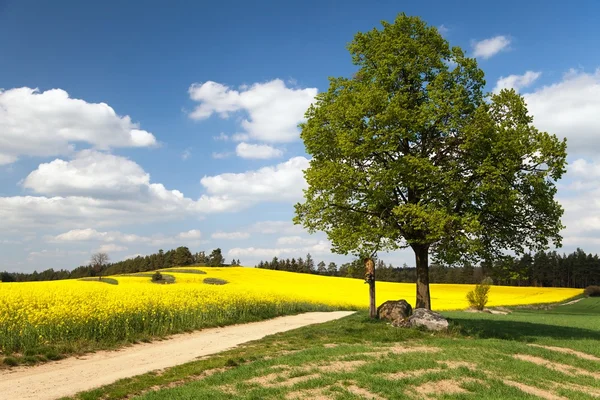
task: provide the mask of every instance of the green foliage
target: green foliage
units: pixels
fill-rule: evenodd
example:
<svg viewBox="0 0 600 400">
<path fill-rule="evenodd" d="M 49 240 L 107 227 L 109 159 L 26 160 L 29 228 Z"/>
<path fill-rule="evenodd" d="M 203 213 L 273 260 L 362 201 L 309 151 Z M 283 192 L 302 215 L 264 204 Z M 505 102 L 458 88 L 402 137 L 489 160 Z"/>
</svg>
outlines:
<svg viewBox="0 0 600 400">
<path fill-rule="evenodd" d="M 584 290 L 584 294 L 589 297 L 600 297 L 600 286 L 589 286 Z"/>
<path fill-rule="evenodd" d="M 189 249 L 185 246 L 181 246 L 176 249 L 172 259 L 172 266 L 181 266 L 190 265 L 194 263 L 193 257 Z"/>
<path fill-rule="evenodd" d="M 208 265 L 212 267 L 216 267 L 221 266 L 224 264 L 225 260 L 223 256 L 220 248 L 217 248 L 212 251 L 208 259 Z"/>
<path fill-rule="evenodd" d="M 566 142 L 535 128 L 523 98 L 512 89 L 488 96 L 484 94 L 484 74 L 474 59 L 466 57 L 460 48 L 450 46 L 434 27 L 427 26 L 421 19 L 400 14 L 392 24 L 383 21 L 383 29 L 356 34 L 348 48 L 359 71 L 351 78 L 330 78 L 329 90 L 318 95 L 306 114 L 307 121 L 301 125 L 301 137 L 312 160 L 304 175 L 308 184 L 304 203 L 297 204 L 295 222 L 312 231 L 326 231 L 335 252 L 360 256 L 375 251 L 390 251 L 411 246 L 417 255 L 417 279 L 422 289 L 427 287 L 428 252 L 432 252 L 436 261 L 449 264 L 490 257 L 509 249 L 519 254 L 528 248 L 536 250 L 547 247 L 550 241 L 560 245 L 562 207 L 553 199 L 556 192 L 555 182 L 565 173 Z"/>
<path fill-rule="evenodd" d="M 152 282 L 158 282 L 163 280 L 163 275 L 158 271 L 157 271 L 153 274 L 152 275 L 152 279 L 151 277 Z"/>
<path fill-rule="evenodd" d="M 488 295 L 491 288 L 492 282 L 491 278 L 485 278 L 482 282 L 476 285 L 475 289 L 467 293 L 467 299 L 471 307 L 479 310 L 483 310 L 488 300 Z"/>
</svg>

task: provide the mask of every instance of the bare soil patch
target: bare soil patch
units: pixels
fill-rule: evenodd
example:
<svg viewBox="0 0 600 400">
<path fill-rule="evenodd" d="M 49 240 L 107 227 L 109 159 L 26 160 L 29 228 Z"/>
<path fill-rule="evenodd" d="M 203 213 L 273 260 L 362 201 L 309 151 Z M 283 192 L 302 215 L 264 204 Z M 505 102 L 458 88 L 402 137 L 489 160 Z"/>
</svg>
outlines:
<svg viewBox="0 0 600 400">
<path fill-rule="evenodd" d="M 125 397 L 125 399 L 129 399 L 134 398 L 147 393 L 164 389 L 172 388 L 176 387 L 192 382 L 198 381 L 204 379 L 217 373 L 224 372 L 230 368 L 215 368 L 208 370 L 202 372 L 202 373 L 197 375 L 193 375 L 188 378 L 175 381 L 169 383 L 164 385 L 158 385 L 152 386 L 146 390 L 140 392 L 129 396 Z"/>
<path fill-rule="evenodd" d="M 559 347 L 551 346 L 546 346 L 535 344 L 530 344 L 528 345 L 534 347 L 543 348 L 549 350 L 566 354 L 574 355 L 580 358 L 593 361 L 600 361 L 600 358 L 589 354 L 578 351 L 568 348 Z"/>
<path fill-rule="evenodd" d="M 581 392 L 593 397 L 600 398 L 600 389 L 596 389 L 586 386 L 579 385 L 570 383 L 561 383 L 551 382 L 551 385 L 555 388 L 561 388 Z"/>
<path fill-rule="evenodd" d="M 429 369 L 424 369 L 405 371 L 401 371 L 394 373 L 387 374 L 383 375 L 386 379 L 393 380 L 418 377 L 422 376 L 426 374 L 445 372 L 443 368 L 431 368 Z M 451 369 L 457 369 L 463 367 L 470 369 L 474 369 L 478 366 L 473 363 L 461 361 L 438 361 L 438 364 L 442 364 L 446 366 Z"/>
<path fill-rule="evenodd" d="M 522 391 L 529 394 L 548 400 L 569 400 L 566 398 L 558 395 L 552 392 L 548 391 L 532 386 L 527 385 L 522 383 L 510 380 L 503 380 L 504 384 L 517 388 Z"/>
<path fill-rule="evenodd" d="M 318 365 L 310 364 L 305 367 L 307 369 L 316 368 L 320 371 L 325 373 L 332 372 L 351 372 L 362 365 L 366 364 L 366 361 L 360 360 L 356 360 L 352 361 L 337 361 L 324 365 Z"/>
<path fill-rule="evenodd" d="M 464 378 L 460 379 L 453 379 L 455 380 L 447 379 L 427 382 L 414 388 L 415 391 L 420 399 L 430 399 L 432 395 L 436 396 L 448 394 L 456 394 L 469 393 L 469 391 L 460 386 L 463 383 L 474 382 L 478 380 L 471 378 Z"/>
<path fill-rule="evenodd" d="M 391 347 L 385 348 L 379 348 L 376 350 L 371 352 L 361 353 L 364 355 L 372 356 L 394 354 L 402 354 L 418 352 L 425 353 L 433 353 L 441 351 L 441 349 L 436 347 L 422 346 L 406 346 L 397 344 Z"/>
<path fill-rule="evenodd" d="M 308 389 L 296 391 L 287 394 L 286 397 L 287 400 L 329 400 L 330 396 L 326 395 L 325 392 L 328 389 L 327 388 Z"/>
<path fill-rule="evenodd" d="M 317 378 L 321 375 L 317 374 L 313 374 L 305 375 L 294 377 L 289 377 L 290 372 L 285 372 L 281 373 L 272 373 L 267 375 L 254 378 L 246 381 L 246 383 L 251 383 L 258 384 L 264 387 L 287 387 L 292 386 L 298 383 Z"/>
<path fill-rule="evenodd" d="M 355 383 L 345 387 L 345 389 L 357 396 L 358 396 L 363 399 L 376 400 L 386 400 L 386 398 L 380 396 L 380 395 L 373 393 L 366 389 L 356 385 Z"/>
<path fill-rule="evenodd" d="M 596 379 L 600 379 L 600 373 L 591 372 L 583 369 L 564 364 L 552 362 L 543 358 L 529 355 L 517 354 L 512 356 L 515 358 L 524 361 L 528 361 L 555 371 L 560 372 L 572 376 L 579 375 L 583 375 L 592 377 Z"/>
</svg>

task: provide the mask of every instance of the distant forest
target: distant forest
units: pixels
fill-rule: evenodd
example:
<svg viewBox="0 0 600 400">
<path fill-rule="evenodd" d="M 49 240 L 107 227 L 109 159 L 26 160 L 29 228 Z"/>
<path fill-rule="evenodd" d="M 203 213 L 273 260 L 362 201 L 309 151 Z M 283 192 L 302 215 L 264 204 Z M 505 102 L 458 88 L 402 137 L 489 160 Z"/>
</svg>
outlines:
<svg viewBox="0 0 600 400">
<path fill-rule="evenodd" d="M 214 266 L 221 266 L 226 265 L 220 248 L 213 250 L 209 256 L 203 252 L 191 253 L 187 247 L 182 246 L 175 249 L 165 252 L 161 249 L 156 253 L 146 256 L 140 256 L 113 263 L 108 263 L 101 265 L 88 265 L 78 267 L 70 271 L 66 270 L 60 270 L 48 269 L 42 272 L 24 273 L 16 273 L 4 272 L 0 273 L 0 281 L 7 282 L 42 281 L 102 276 L 150 271 L 177 266 L 197 265 Z M 233 260 L 228 265 L 239 265 L 239 259 Z"/>
<path fill-rule="evenodd" d="M 577 249 L 574 253 L 561 255 L 556 252 L 539 252 L 535 254 L 526 254 L 519 258 L 507 256 L 490 263 L 483 263 L 478 266 L 446 267 L 434 264 L 430 265 L 429 274 L 431 283 L 449 283 L 466 284 L 479 283 L 485 277 L 491 277 L 495 285 L 558 287 L 584 288 L 590 285 L 600 285 L 600 259 L 598 255 L 586 254 L 582 249 Z M 274 259 L 270 261 L 261 261 L 256 267 L 261 268 L 305 273 L 356 278 L 364 278 L 365 270 L 363 261 L 358 259 L 338 266 L 332 262 L 328 264 L 322 261 L 315 265 L 309 253 L 305 259 Z M 395 267 L 379 259 L 376 263 L 376 280 L 381 281 L 412 283 L 416 281 L 416 268 L 407 266 Z"/>
<path fill-rule="evenodd" d="M 485 277 L 491 277 L 496 285 L 585 288 L 590 285 L 600 285 L 600 259 L 598 255 L 587 254 L 581 248 L 570 254 L 559 254 L 555 251 L 526 254 L 519 258 L 507 256 L 490 263 L 483 263 L 477 266 L 447 267 L 434 264 L 430 266 L 430 283 L 478 283 Z M 81 266 L 70 271 L 49 269 L 42 272 L 24 273 L 0 272 L 0 281 L 7 282 L 40 281 L 89 277 L 150 271 L 177 266 L 196 265 L 215 266 L 240 265 L 240 259 L 226 263 L 220 249 L 215 249 L 208 255 L 203 252 L 192 253 L 184 246 L 165 252 L 161 250 L 157 253 L 142 257 L 142 256 L 100 266 Z M 315 262 L 311 255 L 307 254 L 305 258 L 279 259 L 275 257 L 270 261 L 261 261 L 256 267 L 260 268 L 312 274 L 358 278 L 364 278 L 364 265 L 362 260 L 356 260 L 339 266 L 335 263 Z M 416 279 L 416 269 L 405 264 L 401 267 L 396 267 L 379 259 L 376 263 L 376 280 L 381 281 L 413 283 Z"/>
</svg>

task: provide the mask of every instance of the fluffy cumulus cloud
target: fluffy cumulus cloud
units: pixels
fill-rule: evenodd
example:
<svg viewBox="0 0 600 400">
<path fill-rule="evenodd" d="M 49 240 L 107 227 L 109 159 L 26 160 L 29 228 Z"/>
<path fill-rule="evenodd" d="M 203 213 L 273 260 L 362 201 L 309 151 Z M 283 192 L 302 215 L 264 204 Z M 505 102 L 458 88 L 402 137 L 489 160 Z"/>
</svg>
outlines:
<svg viewBox="0 0 600 400">
<path fill-rule="evenodd" d="M 23 182 L 23 187 L 31 189 L 34 193 L 58 196 L 91 196 L 97 198 L 129 197 L 135 195 L 141 195 L 145 196 L 150 185 L 150 176 L 136 163 L 126 158 L 93 150 L 85 150 L 76 154 L 72 160 L 68 161 L 58 159 L 41 165 L 27 176 Z"/>
<path fill-rule="evenodd" d="M 499 53 L 508 49 L 511 42 L 510 38 L 506 36 L 501 35 L 479 41 L 473 42 L 472 46 L 473 48 L 473 53 L 474 57 L 479 57 L 485 59 L 487 59 Z"/>
<path fill-rule="evenodd" d="M 309 165 L 305 157 L 296 157 L 274 166 L 238 173 L 226 173 L 202 178 L 201 183 L 207 193 L 193 200 L 177 190 L 170 190 L 160 183 L 152 183 L 149 175 L 138 164 L 127 158 L 93 150 L 77 152 L 71 160 L 58 159 L 41 165 L 23 180 L 22 187 L 36 195 L 0 197 L 0 215 L 5 229 L 35 229 L 39 227 L 54 228 L 84 229 L 92 226 L 98 227 L 115 226 L 131 223 L 150 222 L 188 218 L 201 218 L 204 214 L 240 211 L 261 202 L 294 202 L 299 200 L 306 185 L 302 171 Z"/>
<path fill-rule="evenodd" d="M 531 71 L 527 71 L 522 75 L 510 75 L 505 77 L 501 77 L 498 81 L 494 89 L 494 93 L 499 93 L 503 89 L 514 89 L 518 92 L 522 89 L 531 85 L 541 76 L 541 72 Z"/>
<path fill-rule="evenodd" d="M 239 157 L 249 159 L 264 159 L 277 158 L 283 156 L 283 151 L 274 147 L 267 145 L 250 144 L 242 142 L 237 145 L 236 149 L 236 153 Z"/>
<path fill-rule="evenodd" d="M 539 129 L 567 138 L 568 153 L 572 155 L 577 154 L 598 154 L 600 150 L 600 120 L 597 115 L 600 108 L 600 68 L 593 73 L 571 70 L 559 82 L 539 88 L 532 92 L 523 94 L 529 109 L 534 118 L 534 125 Z"/>
<path fill-rule="evenodd" d="M 150 236 L 144 236 L 133 234 L 129 234 L 118 231 L 101 231 L 91 228 L 73 229 L 63 233 L 47 238 L 47 242 L 58 243 L 89 242 L 100 242 L 110 244 L 141 244 L 156 245 L 186 243 L 191 241 L 196 243 L 202 236 L 201 232 L 195 229 L 180 233 L 173 236 L 166 236 L 161 234 Z"/>
<path fill-rule="evenodd" d="M 285 82 L 279 79 L 263 83 L 258 83 L 248 86 L 243 86 L 236 90 L 223 84 L 211 81 L 193 84 L 189 89 L 190 98 L 200 104 L 190 114 L 190 118 L 200 120 L 208 118 L 215 114 L 226 119 L 236 112 L 245 112 L 248 117 L 241 120 L 241 126 L 247 138 L 265 142 L 289 142 L 297 139 L 299 132 L 297 127 L 298 123 L 304 120 L 304 114 L 318 92 L 316 88 L 291 88 L 286 86 Z"/>
<path fill-rule="evenodd" d="M 557 198 L 564 209 L 562 221 L 565 228 L 561 233 L 563 237 L 564 252 L 570 252 L 579 247 L 587 251 L 597 252 L 600 245 L 600 156 L 596 155 L 588 159 L 572 157 L 567 168 L 567 173 L 559 183 Z"/>
<path fill-rule="evenodd" d="M 201 237 L 201 232 L 198 230 L 193 229 L 195 230 L 190 230 L 186 232 L 179 233 L 177 236 L 179 239 L 200 239 Z"/>
<path fill-rule="evenodd" d="M 209 195 L 222 196 L 232 196 L 236 198 L 247 198 L 254 202 L 265 201 L 296 201 L 302 198 L 302 190 L 308 187 L 302 172 L 309 166 L 309 160 L 304 157 L 296 157 L 272 167 L 267 167 L 242 173 L 228 173 L 202 178 L 201 183 L 206 189 Z"/>
<path fill-rule="evenodd" d="M 92 150 L 86 150 L 76 154 L 72 160 L 59 159 L 41 165 L 21 182 L 24 188 L 42 196 L 24 196 L 0 197 L 0 216 L 5 222 L 5 226 L 26 228 L 44 226 L 83 228 L 93 225 L 100 226 L 113 226 L 128 223 L 150 222 L 160 220 L 188 217 L 199 217 L 203 214 L 236 210 L 240 205 L 238 200 L 227 196 L 202 196 L 196 200 L 185 197 L 179 190 L 169 190 L 159 183 L 151 183 L 149 175 L 136 163 L 126 158 Z"/>
<path fill-rule="evenodd" d="M 154 135 L 139 128 L 138 124 L 132 122 L 130 116 L 120 116 L 106 103 L 89 103 L 83 100 L 71 98 L 68 93 L 60 89 L 55 89 L 44 91 L 24 87 L 0 91 L 0 165 L 14 162 L 21 156 L 49 156 L 70 154 L 74 149 L 76 144 L 83 143 L 99 149 L 106 149 L 118 147 L 141 147 L 157 145 Z"/>
</svg>

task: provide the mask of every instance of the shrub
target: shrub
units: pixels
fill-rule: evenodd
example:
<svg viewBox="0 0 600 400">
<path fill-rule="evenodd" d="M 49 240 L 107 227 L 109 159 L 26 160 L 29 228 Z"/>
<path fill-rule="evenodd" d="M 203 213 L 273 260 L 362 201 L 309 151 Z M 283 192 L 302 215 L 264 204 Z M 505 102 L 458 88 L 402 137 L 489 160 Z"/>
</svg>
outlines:
<svg viewBox="0 0 600 400">
<path fill-rule="evenodd" d="M 584 290 L 584 294 L 589 297 L 600 297 L 600 286 L 589 286 Z"/>
<path fill-rule="evenodd" d="M 163 278 L 162 274 L 158 271 L 156 271 L 152 276 L 152 282 L 159 282 L 163 280 Z"/>
<path fill-rule="evenodd" d="M 489 278 L 485 278 L 482 282 L 476 285 L 475 289 L 467 293 L 467 296 L 466 296 L 470 306 L 478 310 L 483 310 L 488 300 L 488 294 L 490 290 L 493 281 Z"/>
</svg>

